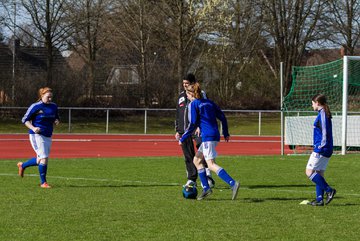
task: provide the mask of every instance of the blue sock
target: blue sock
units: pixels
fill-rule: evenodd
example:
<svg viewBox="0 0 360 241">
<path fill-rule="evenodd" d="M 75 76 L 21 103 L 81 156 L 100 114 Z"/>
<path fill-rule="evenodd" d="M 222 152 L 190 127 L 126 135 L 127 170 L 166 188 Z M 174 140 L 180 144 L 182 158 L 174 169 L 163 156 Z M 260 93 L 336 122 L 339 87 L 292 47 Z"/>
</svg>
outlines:
<svg viewBox="0 0 360 241">
<path fill-rule="evenodd" d="M 232 187 L 235 183 L 235 180 L 222 168 L 220 168 L 217 173 L 218 176 L 224 181 Z"/>
<path fill-rule="evenodd" d="M 38 167 L 41 181 L 41 184 L 45 183 L 46 181 L 47 165 L 43 164 L 40 163 Z"/>
<path fill-rule="evenodd" d="M 38 165 L 36 161 L 37 160 L 34 156 L 34 158 L 32 158 L 22 164 L 22 168 L 24 169 L 30 166 L 36 166 Z"/>
<path fill-rule="evenodd" d="M 210 188 L 208 184 L 207 175 L 206 177 L 206 172 L 205 168 L 198 170 L 198 174 L 200 178 L 201 183 L 204 191 L 206 191 L 210 189 Z"/>
<path fill-rule="evenodd" d="M 328 192 L 332 191 L 331 187 L 330 187 L 322 176 L 318 173 L 315 172 L 308 178 L 312 181 L 317 185 L 319 185 L 319 187 L 327 192 Z"/>
<path fill-rule="evenodd" d="M 316 200 L 319 201 L 323 200 L 324 190 L 318 185 L 316 185 Z"/>
</svg>

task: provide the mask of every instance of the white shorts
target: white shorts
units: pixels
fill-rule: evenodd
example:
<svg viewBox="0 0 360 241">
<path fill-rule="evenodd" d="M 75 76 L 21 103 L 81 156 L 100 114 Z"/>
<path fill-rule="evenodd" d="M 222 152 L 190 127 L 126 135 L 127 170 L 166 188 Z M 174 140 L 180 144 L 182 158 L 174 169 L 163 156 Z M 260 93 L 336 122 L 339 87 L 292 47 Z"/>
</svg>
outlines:
<svg viewBox="0 0 360 241">
<path fill-rule="evenodd" d="M 216 141 L 207 141 L 202 143 L 197 151 L 200 152 L 204 155 L 205 160 L 214 159 L 217 157 L 217 153 L 215 147 L 217 146 L 218 142 Z"/>
<path fill-rule="evenodd" d="M 326 157 L 323 156 L 318 153 L 313 152 L 310 156 L 310 157 L 307 164 L 306 169 L 309 169 L 319 171 L 325 171 L 326 169 L 330 158 Z"/>
<path fill-rule="evenodd" d="M 52 138 L 50 137 L 46 137 L 42 135 L 38 134 L 29 134 L 30 144 L 31 142 L 32 147 L 36 153 L 37 157 L 37 159 L 41 159 L 48 158 L 50 153 L 50 150 L 52 142 Z"/>
</svg>

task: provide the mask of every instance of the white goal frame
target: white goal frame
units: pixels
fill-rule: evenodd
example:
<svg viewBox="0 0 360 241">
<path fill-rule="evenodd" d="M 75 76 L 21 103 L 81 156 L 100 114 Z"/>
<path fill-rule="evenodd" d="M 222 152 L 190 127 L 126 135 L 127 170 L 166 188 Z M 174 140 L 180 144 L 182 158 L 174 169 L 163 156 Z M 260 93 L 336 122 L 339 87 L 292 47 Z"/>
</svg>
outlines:
<svg viewBox="0 0 360 241">
<path fill-rule="evenodd" d="M 356 60 L 360 61 L 360 56 L 343 56 L 343 81 L 342 100 L 342 104 L 341 127 L 342 125 L 341 132 L 341 139 L 341 143 L 337 143 L 341 145 L 341 154 L 344 155 L 346 154 L 347 139 L 348 119 L 349 118 L 348 113 L 348 86 L 349 72 L 348 74 L 349 62 L 351 60 Z M 284 119 L 283 96 L 283 72 L 282 63 L 280 63 L 280 85 L 281 117 L 281 154 L 284 155 L 284 143 L 287 142 L 286 144 L 294 145 L 298 144 L 299 145 L 309 145 L 309 141 L 307 140 L 300 143 L 296 141 L 290 140 L 293 143 L 289 143 L 286 132 L 287 126 L 287 118 Z M 338 121 L 340 123 L 340 115 Z M 353 121 L 352 119 L 350 125 Z M 358 121 L 356 118 L 356 122 Z M 292 119 L 295 121 L 297 120 Z"/>
</svg>

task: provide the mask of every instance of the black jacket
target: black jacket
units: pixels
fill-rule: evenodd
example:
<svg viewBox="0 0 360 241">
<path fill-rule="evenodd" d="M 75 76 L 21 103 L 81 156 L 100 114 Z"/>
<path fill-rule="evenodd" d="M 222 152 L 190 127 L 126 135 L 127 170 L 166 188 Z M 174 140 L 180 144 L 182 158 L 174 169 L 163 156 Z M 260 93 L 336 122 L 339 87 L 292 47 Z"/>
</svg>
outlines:
<svg viewBox="0 0 360 241">
<path fill-rule="evenodd" d="M 175 131 L 179 133 L 179 134 L 183 134 L 187 128 L 189 124 L 188 115 L 188 106 L 191 102 L 188 99 L 185 91 L 182 91 L 179 95 L 176 107 L 176 114 L 175 127 Z M 203 90 L 202 92 L 202 96 L 206 99 L 207 97 L 205 92 Z"/>
</svg>

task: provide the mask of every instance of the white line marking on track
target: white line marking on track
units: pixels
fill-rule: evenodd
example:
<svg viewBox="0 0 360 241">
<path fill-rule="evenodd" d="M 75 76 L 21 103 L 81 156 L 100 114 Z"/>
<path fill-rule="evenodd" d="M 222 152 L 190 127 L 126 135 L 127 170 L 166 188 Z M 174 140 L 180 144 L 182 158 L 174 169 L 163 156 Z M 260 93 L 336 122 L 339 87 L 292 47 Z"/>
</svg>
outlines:
<svg viewBox="0 0 360 241">
<path fill-rule="evenodd" d="M 174 139 L 61 139 L 55 138 L 54 137 L 53 142 L 172 142 L 176 143 L 178 142 Z M 280 141 L 274 140 L 230 140 L 229 143 L 276 143 L 280 143 Z M 2 141 L 6 142 L 7 141 L 28 141 L 28 139 L 0 139 L 0 143 Z"/>
</svg>

